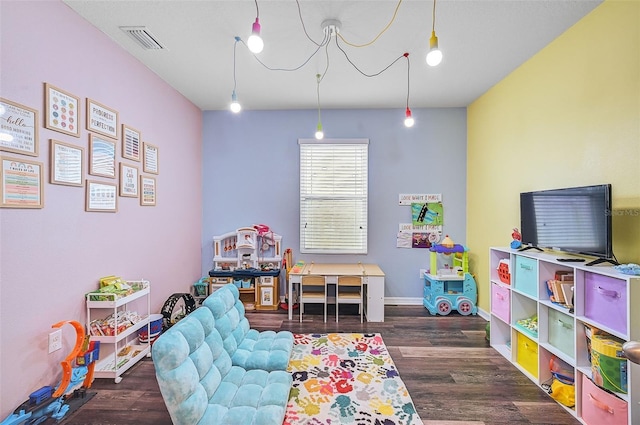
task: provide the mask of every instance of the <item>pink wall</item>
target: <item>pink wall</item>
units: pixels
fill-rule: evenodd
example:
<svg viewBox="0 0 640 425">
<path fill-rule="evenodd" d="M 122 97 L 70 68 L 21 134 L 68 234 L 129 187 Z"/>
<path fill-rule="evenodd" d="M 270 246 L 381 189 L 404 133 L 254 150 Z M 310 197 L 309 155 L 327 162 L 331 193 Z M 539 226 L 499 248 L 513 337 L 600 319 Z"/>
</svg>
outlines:
<svg viewBox="0 0 640 425">
<path fill-rule="evenodd" d="M 113 274 L 129 279 L 147 278 L 152 284 L 152 312 L 158 312 L 169 294 L 186 291 L 201 274 L 201 160 L 202 116 L 201 111 L 117 45 L 59 1 L 1 1 L 0 5 L 1 49 L 0 96 L 36 109 L 40 112 L 40 156 L 35 158 L 2 152 L 6 156 L 37 160 L 45 164 L 44 209 L 0 209 L 0 419 L 6 417 L 35 390 L 44 385 L 58 385 L 61 375 L 60 362 L 71 350 L 74 340 L 70 326 L 64 326 L 64 349 L 48 354 L 47 337 L 53 323 L 64 320 L 85 321 L 84 294 L 97 288 L 98 277 Z M 82 127 L 80 139 L 44 128 L 44 81 L 80 97 L 84 117 L 85 99 L 89 97 L 118 111 L 120 121 L 141 130 L 142 139 L 159 147 L 159 174 L 157 178 L 157 207 L 141 207 L 138 199 L 118 197 L 118 213 L 84 212 L 85 188 L 48 184 L 50 138 L 84 147 L 88 154 L 88 132 Z M 115 181 L 88 175 L 85 166 L 85 178 Z M 117 162 L 123 160 L 117 143 Z"/>
</svg>

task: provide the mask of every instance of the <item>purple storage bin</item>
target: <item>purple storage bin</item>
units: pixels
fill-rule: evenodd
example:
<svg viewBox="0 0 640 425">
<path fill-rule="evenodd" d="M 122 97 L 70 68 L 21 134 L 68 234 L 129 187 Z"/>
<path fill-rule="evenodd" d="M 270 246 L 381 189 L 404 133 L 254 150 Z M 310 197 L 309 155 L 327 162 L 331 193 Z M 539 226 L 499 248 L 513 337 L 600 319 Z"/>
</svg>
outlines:
<svg viewBox="0 0 640 425">
<path fill-rule="evenodd" d="M 627 334 L 627 319 L 628 315 L 627 306 L 627 293 L 626 282 L 621 280 L 606 276 L 589 273 L 585 273 L 585 300 L 584 304 L 585 312 L 585 317 L 602 324 L 614 330 L 623 334 Z"/>
<path fill-rule="evenodd" d="M 510 323 L 510 296 L 509 289 L 505 288 L 493 283 L 491 289 L 491 307 L 492 313 L 496 316 L 500 318 L 507 323 Z"/>
</svg>

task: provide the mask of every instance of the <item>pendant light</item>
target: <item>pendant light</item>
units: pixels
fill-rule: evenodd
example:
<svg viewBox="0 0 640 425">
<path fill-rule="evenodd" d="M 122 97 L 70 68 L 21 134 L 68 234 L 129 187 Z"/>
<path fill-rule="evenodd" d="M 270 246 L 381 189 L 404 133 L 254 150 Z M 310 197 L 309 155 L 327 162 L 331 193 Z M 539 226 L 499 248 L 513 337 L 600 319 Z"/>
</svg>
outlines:
<svg viewBox="0 0 640 425">
<path fill-rule="evenodd" d="M 236 36 L 234 45 L 233 64 L 233 75 L 234 85 L 231 98 L 232 100 L 230 106 L 230 110 L 234 113 L 240 112 L 241 108 L 241 104 L 238 102 L 236 92 L 236 49 L 238 42 L 242 40 Z"/>
<path fill-rule="evenodd" d="M 315 138 L 318 140 L 322 140 L 324 138 L 324 134 L 322 125 L 321 121 L 320 98 L 320 92 L 319 88 L 320 88 L 321 75 L 317 74 L 316 76 L 317 80 L 317 99 L 318 117 L 318 121 L 316 130 L 315 134 Z"/>
<path fill-rule="evenodd" d="M 252 26 L 252 32 L 250 36 L 247 40 L 247 46 L 251 52 L 256 54 L 261 52 L 264 47 L 264 43 L 260 35 L 261 27 L 259 21 L 259 10 L 257 0 L 255 0 L 256 8 L 257 15 L 255 21 Z"/>
<path fill-rule="evenodd" d="M 442 60 L 443 55 L 439 48 L 438 43 L 438 38 L 435 32 L 435 21 L 436 17 L 435 14 L 436 4 L 436 0 L 434 0 L 433 4 L 432 21 L 432 31 L 431 36 L 429 42 L 429 51 L 426 57 L 426 61 L 428 65 L 432 66 L 436 66 L 440 64 Z"/>
<path fill-rule="evenodd" d="M 412 116 L 411 109 L 410 111 L 409 105 L 410 79 L 410 68 L 409 53 L 404 53 L 404 56 L 407 60 L 407 86 L 406 107 L 404 125 L 407 127 L 412 127 L 415 122 Z"/>
</svg>

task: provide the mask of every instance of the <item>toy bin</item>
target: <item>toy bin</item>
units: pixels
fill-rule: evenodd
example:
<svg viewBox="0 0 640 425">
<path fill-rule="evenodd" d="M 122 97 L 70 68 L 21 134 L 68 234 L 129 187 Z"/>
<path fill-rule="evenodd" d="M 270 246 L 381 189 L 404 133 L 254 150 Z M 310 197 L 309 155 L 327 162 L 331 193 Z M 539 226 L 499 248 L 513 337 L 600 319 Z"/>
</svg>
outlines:
<svg viewBox="0 0 640 425">
<path fill-rule="evenodd" d="M 537 379 L 538 377 L 538 344 L 520 332 L 517 332 L 517 343 L 516 362 Z"/>
<path fill-rule="evenodd" d="M 549 309 L 548 316 L 548 338 L 551 345 L 559 350 L 573 359 L 574 358 L 574 321 L 572 317 L 557 311 L 553 309 Z"/>
<path fill-rule="evenodd" d="M 584 303 L 585 317 L 602 324 L 622 334 L 627 334 L 627 290 L 625 281 L 606 276 L 590 273 L 585 273 L 584 280 Z"/>
<path fill-rule="evenodd" d="M 162 331 L 164 315 L 160 314 L 151 314 L 149 317 L 149 326 L 150 334 L 149 336 L 147 326 L 142 327 L 138 332 L 138 338 L 141 343 L 152 342 L 160 335 Z"/>
<path fill-rule="evenodd" d="M 510 296 L 509 289 L 493 283 L 491 286 L 491 310 L 493 314 L 501 319 L 506 323 L 510 323 Z"/>
<path fill-rule="evenodd" d="M 586 424 L 601 425 L 599 424 L 614 425 L 628 425 L 628 403 L 597 387 L 586 375 L 582 375 L 582 389 L 581 393 L 582 419 Z"/>
<path fill-rule="evenodd" d="M 537 266 L 537 260 L 521 256 L 516 256 L 515 265 L 515 274 L 514 287 L 519 291 L 537 299 L 538 293 Z"/>
<path fill-rule="evenodd" d="M 497 267 L 498 276 L 501 282 L 505 284 L 510 285 L 511 273 L 510 275 L 509 266 L 509 260 L 507 259 L 502 259 L 504 260 L 500 260 L 500 262 L 498 268 Z"/>
<path fill-rule="evenodd" d="M 614 392 L 627 394 L 627 362 L 625 358 L 621 358 L 622 352 L 622 343 L 615 338 L 604 335 L 592 335 L 591 348 L 591 367 L 594 383 L 603 388 Z"/>
</svg>

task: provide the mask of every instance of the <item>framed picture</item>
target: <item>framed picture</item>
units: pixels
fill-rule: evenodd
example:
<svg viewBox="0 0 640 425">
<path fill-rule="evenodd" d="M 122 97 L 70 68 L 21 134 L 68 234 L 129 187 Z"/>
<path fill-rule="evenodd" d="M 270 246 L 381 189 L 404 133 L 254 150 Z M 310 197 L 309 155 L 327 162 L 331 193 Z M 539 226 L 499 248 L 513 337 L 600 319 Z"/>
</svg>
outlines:
<svg viewBox="0 0 640 425">
<path fill-rule="evenodd" d="M 83 168 L 84 148 L 59 141 L 50 138 L 50 184 L 56 184 L 74 186 L 83 186 Z"/>
<path fill-rule="evenodd" d="M 11 208 L 44 208 L 43 177 L 43 163 L 18 158 L 0 157 L 1 166 L 0 171 L 0 207 Z"/>
<path fill-rule="evenodd" d="M 156 178 L 142 175 L 140 177 L 140 205 L 145 206 L 156 206 Z"/>
<path fill-rule="evenodd" d="M 0 98 L 0 150 L 21 154 L 33 156 L 38 156 L 39 141 L 38 136 L 39 122 L 37 110 L 28 107 L 2 98 Z"/>
<path fill-rule="evenodd" d="M 119 195 L 123 197 L 138 197 L 138 174 L 139 172 L 137 167 L 128 165 L 120 162 L 119 179 Z"/>
<path fill-rule="evenodd" d="M 116 154 L 116 142 L 111 140 L 90 134 L 89 141 L 89 174 L 92 175 L 112 178 L 116 178 L 116 166 L 115 162 Z"/>
<path fill-rule="evenodd" d="M 143 162 L 143 172 L 155 174 L 158 174 L 158 147 L 154 145 L 145 142 L 143 145 L 144 149 Z"/>
<path fill-rule="evenodd" d="M 86 122 L 87 130 L 115 139 L 118 139 L 118 112 L 87 97 L 87 118 Z"/>
<path fill-rule="evenodd" d="M 123 124 L 122 127 L 122 157 L 128 159 L 136 161 L 140 161 L 140 150 L 141 136 L 141 132 L 132 127 L 127 126 Z"/>
<path fill-rule="evenodd" d="M 273 295 L 273 287 L 267 286 L 262 286 L 264 287 L 260 287 L 260 304 L 263 305 L 272 305 L 274 304 Z"/>
<path fill-rule="evenodd" d="M 97 181 L 86 180 L 86 196 L 85 211 L 100 212 L 117 212 L 117 186 L 116 184 Z"/>
<path fill-rule="evenodd" d="M 45 82 L 45 128 L 49 129 L 80 138 L 80 130 L 79 126 L 80 118 L 80 109 L 79 98 L 65 91 Z"/>
</svg>

